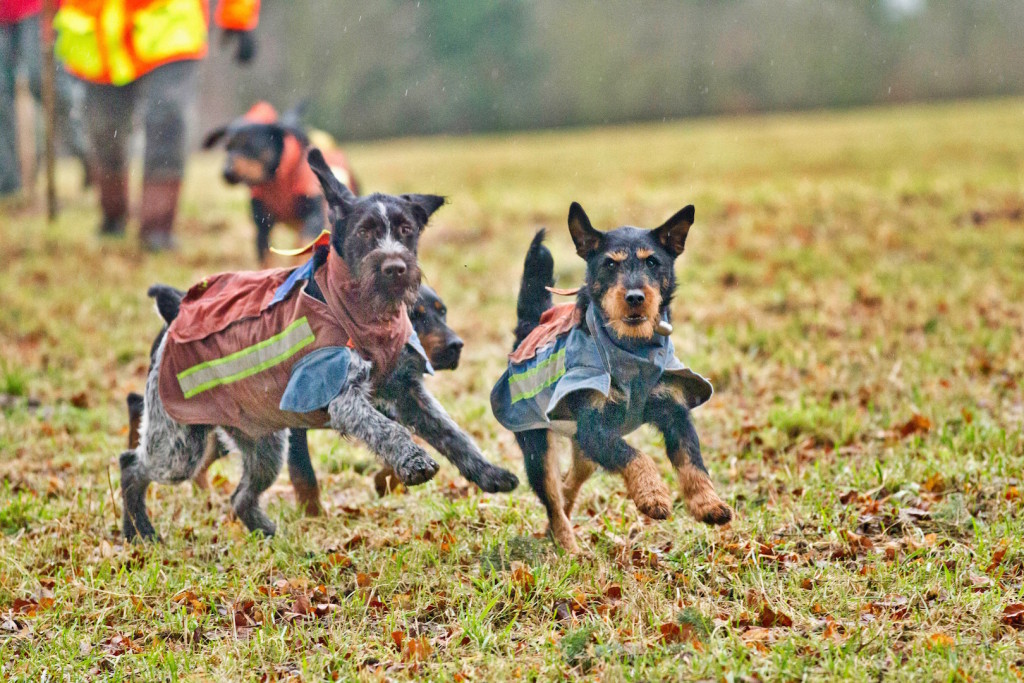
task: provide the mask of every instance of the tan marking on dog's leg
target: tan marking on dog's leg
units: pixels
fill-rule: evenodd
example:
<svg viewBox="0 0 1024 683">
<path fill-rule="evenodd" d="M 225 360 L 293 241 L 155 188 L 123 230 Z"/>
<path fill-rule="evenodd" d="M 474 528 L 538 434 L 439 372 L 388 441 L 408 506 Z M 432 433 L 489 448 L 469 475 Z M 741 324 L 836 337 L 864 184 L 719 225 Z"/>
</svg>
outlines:
<svg viewBox="0 0 1024 683">
<path fill-rule="evenodd" d="M 565 513 L 562 492 L 562 482 L 556 449 L 549 446 L 546 456 L 545 473 L 545 490 L 550 508 L 548 513 L 549 519 L 549 532 L 556 543 L 568 553 L 577 554 L 579 550 L 571 524 Z"/>
<path fill-rule="evenodd" d="M 710 525 L 723 525 L 731 521 L 733 514 L 729 506 L 723 502 L 716 492 L 709 476 L 688 461 L 677 469 L 680 488 L 690 514 L 697 520 Z"/>
<path fill-rule="evenodd" d="M 208 490 L 210 486 L 208 478 L 208 470 L 211 466 L 218 458 L 218 451 L 219 443 L 215 433 L 212 430 L 207 437 L 204 452 L 201 460 L 195 472 L 191 478 L 196 487 L 203 490 Z"/>
<path fill-rule="evenodd" d="M 577 497 L 582 486 L 597 468 L 596 464 L 585 456 L 577 443 L 573 440 L 572 449 L 572 461 L 563 481 L 563 507 L 566 517 L 570 519 Z"/>
<path fill-rule="evenodd" d="M 646 454 L 638 453 L 621 472 L 624 479 L 629 497 L 633 500 L 640 512 L 653 519 L 665 519 L 669 517 L 672 505 L 672 499 L 669 489 L 663 481 L 653 460 Z"/>
</svg>

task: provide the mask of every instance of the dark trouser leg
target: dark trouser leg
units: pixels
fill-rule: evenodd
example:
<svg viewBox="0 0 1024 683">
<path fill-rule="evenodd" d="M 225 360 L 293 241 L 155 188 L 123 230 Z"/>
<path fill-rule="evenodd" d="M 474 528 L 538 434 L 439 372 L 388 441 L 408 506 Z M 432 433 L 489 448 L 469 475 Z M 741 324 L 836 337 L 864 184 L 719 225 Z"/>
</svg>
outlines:
<svg viewBox="0 0 1024 683">
<path fill-rule="evenodd" d="M 688 410 L 673 397 L 669 391 L 654 393 L 645 412 L 645 419 L 654 424 L 663 434 L 669 458 L 676 470 L 680 488 L 688 509 L 694 518 L 708 524 L 719 525 L 728 523 L 732 517 L 732 510 L 717 495 L 702 459 L 699 440 Z"/>
<path fill-rule="evenodd" d="M 145 137 L 144 178 L 141 223 L 141 237 L 145 248 L 155 251 L 172 248 L 174 244 L 171 234 L 177 209 L 187 150 L 188 132 L 187 120 L 196 97 L 198 61 L 187 60 L 167 64 L 157 68 L 140 78 L 139 83 L 143 93 L 145 112 Z"/>
<path fill-rule="evenodd" d="M 579 551 L 571 525 L 565 513 L 562 492 L 562 487 L 556 453 L 550 447 L 548 430 L 531 430 L 517 433 L 516 438 L 524 456 L 524 465 L 529 483 L 544 506 L 549 520 L 549 532 L 556 543 L 565 550 L 573 554 Z"/>
<path fill-rule="evenodd" d="M 315 472 L 312 465 L 308 444 L 308 435 L 306 429 L 291 429 L 289 437 L 289 447 L 287 460 L 289 476 L 296 496 L 296 500 L 307 516 L 319 516 L 322 512 L 320 501 L 320 492 Z"/>
<path fill-rule="evenodd" d="M 17 62 L 17 25 L 0 25 L 0 196 L 14 193 L 21 188 L 20 166 L 17 141 L 17 116 L 15 106 L 15 77 Z"/>
<path fill-rule="evenodd" d="M 83 112 L 93 154 L 95 176 L 98 186 L 103 217 L 100 228 L 101 235 L 119 235 L 124 233 L 128 212 L 128 171 L 126 150 L 131 131 L 131 121 L 135 100 L 136 83 L 131 83 L 122 87 L 84 83 L 85 92 Z"/>
<path fill-rule="evenodd" d="M 266 437 L 255 439 L 248 436 L 236 429 L 225 428 L 224 430 L 236 444 L 242 456 L 243 466 L 242 477 L 232 497 L 232 505 L 237 515 L 250 531 L 258 531 L 268 536 L 273 536 L 277 526 L 267 516 L 260 506 L 259 499 L 263 492 L 273 484 L 280 470 L 287 446 L 287 430 L 275 433 Z"/>
<path fill-rule="evenodd" d="M 93 180 L 93 173 L 82 113 L 84 86 L 58 62 L 56 66 L 57 70 L 55 78 L 57 127 L 60 136 L 73 156 L 80 160 L 84 173 L 83 185 L 87 187 L 91 185 Z"/>
</svg>

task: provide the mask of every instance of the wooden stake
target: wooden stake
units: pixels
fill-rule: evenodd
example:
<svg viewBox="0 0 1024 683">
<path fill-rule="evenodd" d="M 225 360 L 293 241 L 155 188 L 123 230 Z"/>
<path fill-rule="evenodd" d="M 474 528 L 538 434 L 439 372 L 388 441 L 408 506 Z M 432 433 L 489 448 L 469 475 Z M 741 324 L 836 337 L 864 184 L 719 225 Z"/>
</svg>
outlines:
<svg viewBox="0 0 1024 683">
<path fill-rule="evenodd" d="M 56 86 L 55 82 L 56 70 L 53 21 L 56 10 L 56 0 L 45 0 L 43 9 L 42 46 L 43 55 L 42 94 L 45 122 L 45 158 L 47 217 L 51 223 L 56 220 L 58 211 L 56 193 L 55 165 L 56 145 Z"/>
</svg>

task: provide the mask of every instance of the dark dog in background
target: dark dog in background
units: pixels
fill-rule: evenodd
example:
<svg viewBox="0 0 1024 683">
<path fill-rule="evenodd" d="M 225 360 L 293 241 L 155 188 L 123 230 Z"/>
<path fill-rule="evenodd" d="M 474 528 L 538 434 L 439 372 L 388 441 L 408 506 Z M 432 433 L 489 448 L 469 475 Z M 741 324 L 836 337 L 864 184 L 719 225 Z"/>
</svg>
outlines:
<svg viewBox="0 0 1024 683">
<path fill-rule="evenodd" d="M 571 204 L 568 225 L 579 256 L 587 262 L 586 277 L 575 304 L 552 305 L 553 261 L 538 232 L 527 254 L 519 299 L 515 344 L 508 369 L 492 392 L 492 408 L 499 421 L 514 432 L 524 456 L 529 483 L 546 508 L 552 538 L 570 553 L 578 549 L 569 519 L 580 487 L 598 466 L 623 476 L 629 496 L 643 514 L 659 520 L 669 516 L 673 500 L 652 459 L 629 445 L 622 437 L 644 424 L 654 425 L 662 434 L 690 514 L 707 524 L 727 524 L 732 510 L 717 496 L 704 464 L 690 411 L 711 397 L 711 384 L 676 360 L 670 338 L 670 304 L 676 285 L 674 267 L 694 218 L 693 206 L 687 206 L 654 231 L 625 226 L 603 233 L 594 229 L 580 204 Z M 571 437 L 573 460 L 564 480 L 560 477 L 557 456 L 549 443 L 549 430 Z"/>
<path fill-rule="evenodd" d="M 250 187 L 252 216 L 257 229 L 256 250 L 261 267 L 265 267 L 268 261 L 271 229 L 279 222 L 287 224 L 308 238 L 315 238 L 327 227 L 327 206 L 319 181 L 307 163 L 306 156 L 309 140 L 301 125 L 302 105 L 286 112 L 279 117 L 273 107 L 265 102 L 258 102 L 243 116 L 229 124 L 210 130 L 203 142 L 203 149 L 210 149 L 224 139 L 227 153 L 222 174 L 228 184 L 242 183 Z M 336 177 L 355 194 L 359 193 L 358 184 L 345 155 L 338 149 L 328 149 L 324 154 L 328 165 Z"/>
<path fill-rule="evenodd" d="M 425 284 L 421 284 L 416 302 L 408 311 L 413 327 L 432 365 L 435 370 L 453 370 L 457 368 L 464 342 L 447 323 L 447 307 L 434 290 Z M 307 515 L 316 516 L 321 513 L 320 492 L 308 445 L 307 429 L 292 429 L 289 435 L 289 447 L 287 461 L 289 476 L 298 503 Z M 173 320 L 177 315 L 178 306 L 185 293 L 172 287 L 155 286 L 148 292 L 156 301 L 164 320 Z M 212 434 L 208 440 L 206 454 L 193 480 L 199 488 L 208 488 L 207 471 L 214 461 L 228 454 L 216 438 Z M 142 416 L 143 396 L 132 392 L 128 397 L 129 429 L 128 447 L 132 449 L 138 446 L 138 426 Z M 394 470 L 385 466 L 374 475 L 374 483 L 377 494 L 384 495 L 399 482 Z"/>
<path fill-rule="evenodd" d="M 453 462 L 464 476 L 487 492 L 509 491 L 519 484 L 515 475 L 486 461 L 472 440 L 455 423 L 422 384 L 427 361 L 400 336 L 399 354 L 385 359 L 381 348 L 363 345 L 350 353 L 334 339 L 388 339 L 339 321 L 336 333 L 325 327 L 307 339 L 325 338 L 329 346 L 314 344 L 303 354 L 289 350 L 291 361 L 253 357 L 239 374 L 236 353 L 179 370 L 193 362 L 182 354 L 190 338 L 177 336 L 188 299 L 157 338 L 144 398 L 138 445 L 120 456 L 124 538 L 152 538 L 156 533 L 146 512 L 145 494 L 151 482 L 180 483 L 194 476 L 202 460 L 209 432 L 214 431 L 225 445 L 242 454 L 242 477 L 231 501 L 237 516 L 251 530 L 272 536 L 277 528 L 260 507 L 259 498 L 278 476 L 289 428 L 323 426 L 360 440 L 407 485 L 423 483 L 435 475 L 439 465 L 412 439 L 409 427 Z M 415 299 L 420 282 L 416 252 L 419 238 L 431 214 L 445 202 L 434 195 L 373 195 L 357 197 L 338 181 L 319 152 L 313 149 L 308 156 L 331 208 L 333 229 L 329 241 L 316 246 L 308 271 L 267 271 L 258 274 L 230 273 L 209 278 L 188 293 L 200 300 L 209 291 L 215 303 L 226 287 L 255 286 L 256 302 L 265 301 L 262 291 L 274 294 L 274 301 L 294 302 L 287 307 L 260 308 L 257 318 L 237 318 L 233 325 L 255 325 L 293 310 L 304 316 L 270 339 L 292 343 L 286 335 L 324 317 L 354 307 L 368 320 L 393 321 L 399 324 Z M 292 386 L 292 369 L 322 350 L 346 355 L 339 394 L 332 394 L 333 384 L 315 388 L 314 399 L 335 395 L 301 414 L 283 407 L 285 394 Z M 205 330 L 202 305 L 184 317 Z M 271 395 L 239 384 L 255 376 Z M 212 364 L 234 374 L 207 381 Z M 195 395 L 212 397 L 189 408 L 182 405 Z M 263 349 L 265 342 L 244 348 L 246 355 Z M 198 339 L 206 345 L 216 341 L 205 332 Z M 242 328 L 231 327 L 230 342 Z M 242 310 L 249 310 L 249 300 L 242 298 Z M 384 358 L 382 366 L 366 358 Z M 209 386 L 219 393 L 203 394 Z M 170 412 L 188 417 L 175 420 Z"/>
</svg>

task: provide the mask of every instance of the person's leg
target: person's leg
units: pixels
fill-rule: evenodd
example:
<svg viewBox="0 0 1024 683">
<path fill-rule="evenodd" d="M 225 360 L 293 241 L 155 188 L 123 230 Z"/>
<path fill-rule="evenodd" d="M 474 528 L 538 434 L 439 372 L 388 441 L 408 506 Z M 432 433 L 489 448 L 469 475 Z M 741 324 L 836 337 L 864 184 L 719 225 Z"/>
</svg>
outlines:
<svg viewBox="0 0 1024 683">
<path fill-rule="evenodd" d="M 0 196 L 11 194 L 18 191 L 21 187 L 17 140 L 17 119 L 15 107 L 16 42 L 15 37 L 16 25 L 0 25 Z"/>
<path fill-rule="evenodd" d="M 93 179 L 87 140 L 82 113 L 84 90 L 82 83 L 64 69 L 58 61 L 56 65 L 55 83 L 56 93 L 55 107 L 57 132 L 72 155 L 81 161 L 84 173 L 83 184 L 86 188 L 92 185 Z"/>
<path fill-rule="evenodd" d="M 187 150 L 187 120 L 196 97 L 198 62 L 190 60 L 170 63 L 157 68 L 140 79 L 145 105 L 145 137 L 144 174 L 141 237 L 145 249 L 156 251 L 174 247 L 172 231 L 178 203 Z"/>
<path fill-rule="evenodd" d="M 126 150 L 131 130 L 131 120 L 134 101 L 134 84 L 119 87 L 83 82 L 85 92 L 83 112 L 93 156 L 95 178 L 98 186 L 103 217 L 100 229 L 102 235 L 120 235 L 124 234 L 128 211 L 128 162 Z"/>
</svg>

